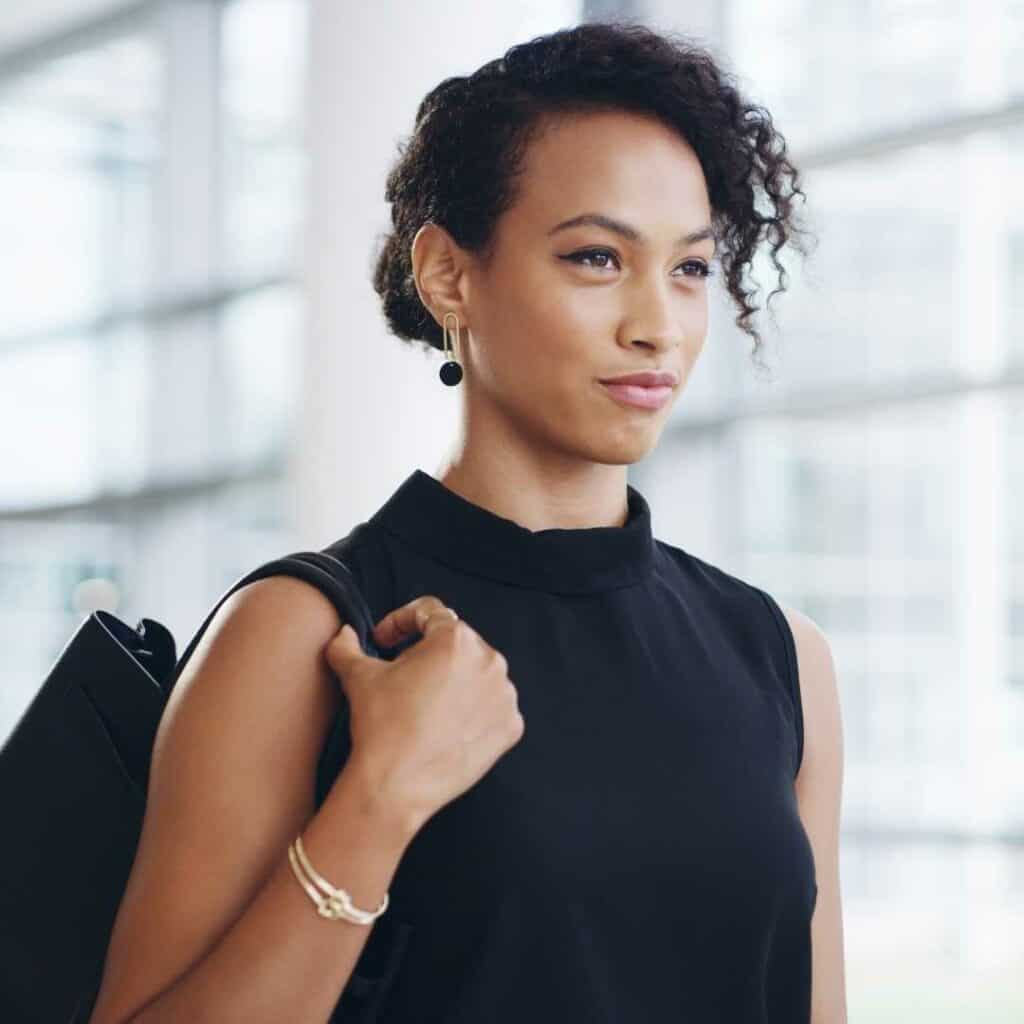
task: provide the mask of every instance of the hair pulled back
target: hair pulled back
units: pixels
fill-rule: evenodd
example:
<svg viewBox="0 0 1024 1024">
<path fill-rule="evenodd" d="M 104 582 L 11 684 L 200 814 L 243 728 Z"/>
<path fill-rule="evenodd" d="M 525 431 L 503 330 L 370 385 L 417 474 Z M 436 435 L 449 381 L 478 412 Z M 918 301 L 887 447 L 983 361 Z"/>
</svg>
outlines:
<svg viewBox="0 0 1024 1024">
<path fill-rule="evenodd" d="M 516 201 L 516 183 L 528 145 L 553 120 L 579 113 L 618 110 L 654 116 L 679 133 L 695 151 L 705 176 L 723 279 L 739 311 L 735 323 L 754 340 L 754 355 L 762 341 L 749 319 L 758 308 L 748 302 L 757 289 L 747 289 L 745 275 L 765 237 L 780 284 L 766 301 L 785 288 L 787 274 L 776 253 L 789 241 L 806 258 L 794 209 L 794 196 L 801 195 L 799 172 L 787 159 L 785 142 L 765 108 L 746 101 L 709 52 L 677 33 L 662 33 L 633 22 L 588 22 L 517 44 L 470 75 L 445 78 L 419 104 L 411 137 L 399 145 L 399 156 L 387 175 L 385 197 L 391 205 L 392 229 L 374 257 L 373 279 L 390 331 L 399 338 L 444 349 L 442 328 L 418 298 L 410 255 L 416 231 L 429 220 L 443 226 L 458 244 L 486 265 L 493 251 L 496 222 Z"/>
</svg>

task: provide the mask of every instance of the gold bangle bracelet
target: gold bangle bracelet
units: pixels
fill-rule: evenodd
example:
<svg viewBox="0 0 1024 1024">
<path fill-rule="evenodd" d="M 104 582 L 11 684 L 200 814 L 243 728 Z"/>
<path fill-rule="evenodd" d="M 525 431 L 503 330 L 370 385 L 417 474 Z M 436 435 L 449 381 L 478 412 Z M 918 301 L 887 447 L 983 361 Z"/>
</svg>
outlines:
<svg viewBox="0 0 1024 1024">
<path fill-rule="evenodd" d="M 369 925 L 387 909 L 389 897 L 386 892 L 379 908 L 375 911 L 368 911 L 355 907 L 348 893 L 343 889 L 335 887 L 315 871 L 307 858 L 300 834 L 288 848 L 289 862 L 296 877 L 316 906 L 319 915 L 332 920 L 344 919 L 356 924 Z M 303 867 L 308 874 L 308 879 L 303 873 Z M 319 886 L 323 893 L 319 892 L 315 886 Z"/>
</svg>

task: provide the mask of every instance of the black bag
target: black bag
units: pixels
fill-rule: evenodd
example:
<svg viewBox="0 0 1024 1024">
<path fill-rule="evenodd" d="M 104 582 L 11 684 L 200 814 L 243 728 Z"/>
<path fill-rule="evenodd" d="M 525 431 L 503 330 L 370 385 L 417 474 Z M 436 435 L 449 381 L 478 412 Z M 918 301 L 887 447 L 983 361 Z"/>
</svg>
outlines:
<svg viewBox="0 0 1024 1024">
<path fill-rule="evenodd" d="M 297 552 L 266 563 L 236 581 L 218 600 L 179 661 L 171 632 L 156 620 L 141 618 L 134 630 L 109 612 L 97 611 L 86 617 L 63 649 L 37 693 L 0 750 L 0 802 L 5 830 L 0 856 L 0 1020 L 8 1024 L 84 1024 L 92 1012 L 113 925 L 133 861 L 142 826 L 153 742 L 165 704 L 182 670 L 223 600 L 245 584 L 272 575 L 293 575 L 314 584 L 332 601 L 342 619 L 357 630 L 364 652 L 380 656 L 372 638 L 372 616 L 345 563 L 324 552 Z M 320 760 L 347 740 L 347 719 L 340 715 Z"/>
</svg>

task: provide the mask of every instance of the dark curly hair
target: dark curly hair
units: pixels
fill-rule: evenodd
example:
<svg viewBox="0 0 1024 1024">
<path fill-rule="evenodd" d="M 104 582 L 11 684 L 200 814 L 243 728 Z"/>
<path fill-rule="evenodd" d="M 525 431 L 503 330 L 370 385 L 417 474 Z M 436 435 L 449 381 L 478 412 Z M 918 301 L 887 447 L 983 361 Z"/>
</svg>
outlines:
<svg viewBox="0 0 1024 1024">
<path fill-rule="evenodd" d="M 786 273 L 776 254 L 791 237 L 803 233 L 794 216 L 794 195 L 802 195 L 798 172 L 786 158 L 786 145 L 765 108 L 748 103 L 709 52 L 677 33 L 660 33 L 632 21 L 585 22 L 514 46 L 470 75 L 445 78 L 420 102 L 411 139 L 399 145 L 399 157 L 387 175 L 385 198 L 391 205 L 392 227 L 373 258 L 373 284 L 392 334 L 444 350 L 443 331 L 416 293 L 410 252 L 416 232 L 427 220 L 441 225 L 485 266 L 492 256 L 496 221 L 516 201 L 516 183 L 528 145 L 549 119 L 579 113 L 619 109 L 654 116 L 679 133 L 695 151 L 705 176 L 724 280 L 739 309 L 736 324 L 754 339 L 753 355 L 760 349 L 760 333 L 747 322 L 758 307 L 749 304 L 743 278 L 763 234 L 770 238 L 772 262 L 780 275 L 780 285 L 768 298 L 785 289 Z M 758 186 L 769 196 L 770 211 L 757 210 Z M 797 238 L 793 245 L 806 259 L 807 251 Z"/>
</svg>

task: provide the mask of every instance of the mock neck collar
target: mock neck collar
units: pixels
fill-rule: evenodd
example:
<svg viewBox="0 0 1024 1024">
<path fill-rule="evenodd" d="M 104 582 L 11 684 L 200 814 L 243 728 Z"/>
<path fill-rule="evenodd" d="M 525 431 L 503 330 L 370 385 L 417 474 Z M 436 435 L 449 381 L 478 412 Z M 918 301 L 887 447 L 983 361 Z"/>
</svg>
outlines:
<svg viewBox="0 0 1024 1024">
<path fill-rule="evenodd" d="M 557 528 L 532 531 L 465 499 L 432 476 L 416 468 L 369 520 L 410 544 L 414 549 L 462 572 L 523 587 L 555 593 L 578 594 L 618 588 L 642 581 L 654 566 L 654 546 L 649 505 L 641 493 L 627 483 L 628 516 L 625 525 L 613 527 Z"/>
</svg>

